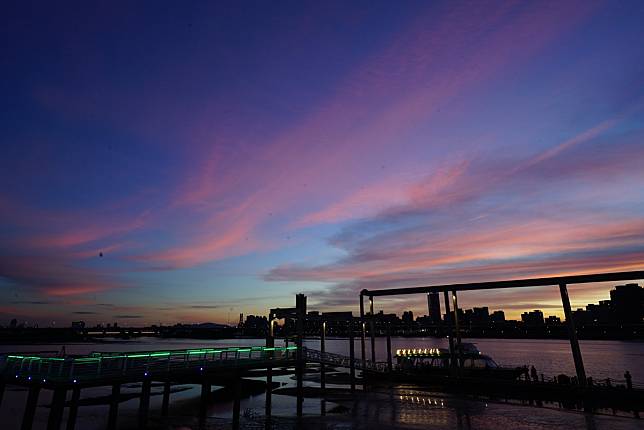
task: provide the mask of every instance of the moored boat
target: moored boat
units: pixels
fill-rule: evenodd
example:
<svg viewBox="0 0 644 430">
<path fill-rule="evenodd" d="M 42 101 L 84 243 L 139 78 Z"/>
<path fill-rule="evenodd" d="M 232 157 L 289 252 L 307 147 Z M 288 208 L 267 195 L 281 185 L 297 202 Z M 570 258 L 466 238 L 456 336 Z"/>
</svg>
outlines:
<svg viewBox="0 0 644 430">
<path fill-rule="evenodd" d="M 446 348 L 411 348 L 397 349 L 394 357 L 396 365 L 395 369 L 396 377 L 404 379 L 414 379 L 419 381 L 433 379 L 437 377 L 445 377 L 455 373 L 456 368 L 459 376 L 473 378 L 513 380 L 525 372 L 523 367 L 506 367 L 500 366 L 489 356 L 480 352 L 474 344 L 468 343 L 461 343 L 455 350 L 453 354 Z"/>
</svg>

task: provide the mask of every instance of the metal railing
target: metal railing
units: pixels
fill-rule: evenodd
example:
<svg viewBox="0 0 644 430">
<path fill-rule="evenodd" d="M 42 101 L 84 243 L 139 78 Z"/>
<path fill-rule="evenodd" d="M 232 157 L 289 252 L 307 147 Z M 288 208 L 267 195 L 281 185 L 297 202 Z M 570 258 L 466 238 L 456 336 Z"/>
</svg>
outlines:
<svg viewBox="0 0 644 430">
<path fill-rule="evenodd" d="M 322 363 L 335 366 L 348 368 L 351 367 L 351 361 L 350 357 L 344 355 L 327 352 L 322 352 L 318 350 L 306 348 L 303 348 L 306 361 Z M 370 360 L 364 360 L 364 368 L 363 365 L 363 360 L 354 358 L 354 368 L 361 370 L 367 370 L 385 373 L 387 372 L 388 366 L 387 362 L 374 362 Z"/>
<path fill-rule="evenodd" d="M 215 368 L 234 368 L 267 363 L 275 361 L 283 362 L 295 359 L 297 346 L 287 347 L 251 347 L 229 348 L 212 348 L 124 353 L 95 353 L 81 357 L 47 357 L 20 355 L 5 355 L 0 357 L 0 373 L 7 379 L 15 378 L 48 382 L 65 381 L 75 383 L 82 380 L 83 382 L 114 377 L 137 377 L 192 370 L 205 371 Z"/>
</svg>

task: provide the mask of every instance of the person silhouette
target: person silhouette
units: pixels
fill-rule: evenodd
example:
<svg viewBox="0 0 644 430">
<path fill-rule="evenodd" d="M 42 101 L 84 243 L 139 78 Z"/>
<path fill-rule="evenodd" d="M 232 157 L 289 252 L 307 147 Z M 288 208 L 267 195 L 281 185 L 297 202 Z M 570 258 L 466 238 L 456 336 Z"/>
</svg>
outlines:
<svg viewBox="0 0 644 430">
<path fill-rule="evenodd" d="M 624 377 L 626 381 L 627 389 L 632 390 L 633 387 L 632 382 L 632 377 L 629 371 L 627 370 L 624 375 Z"/>
<path fill-rule="evenodd" d="M 538 376 L 536 368 L 532 364 L 530 372 L 532 380 L 535 382 L 538 382 Z"/>
</svg>

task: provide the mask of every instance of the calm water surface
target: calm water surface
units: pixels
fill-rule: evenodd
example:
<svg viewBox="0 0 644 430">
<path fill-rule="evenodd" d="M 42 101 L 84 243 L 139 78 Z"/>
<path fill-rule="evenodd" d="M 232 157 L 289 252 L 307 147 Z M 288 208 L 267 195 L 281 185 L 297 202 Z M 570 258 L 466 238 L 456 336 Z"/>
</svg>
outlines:
<svg viewBox="0 0 644 430">
<path fill-rule="evenodd" d="M 349 405 L 344 401 L 326 402 L 326 409 L 330 410 L 340 405 L 348 412 L 320 417 L 320 399 L 306 399 L 304 405 L 308 428 L 401 428 L 476 429 L 510 428 L 515 429 L 559 429 L 563 427 L 597 429 L 627 429 L 644 428 L 642 421 L 624 417 L 590 416 L 576 412 L 553 409 L 458 399 L 414 389 L 402 388 L 358 396 Z M 561 373 L 575 374 L 569 342 L 556 340 L 533 340 L 477 339 L 472 341 L 484 353 L 494 358 L 499 364 L 508 366 L 535 365 L 539 372 L 551 376 Z M 644 385 L 644 344 L 640 342 L 598 341 L 581 341 L 581 347 L 587 374 L 597 379 L 608 378 L 622 381 L 624 371 L 628 369 L 633 376 L 634 383 Z M 256 339 L 203 341 L 175 339 L 140 338 L 134 340 L 105 343 L 65 344 L 66 352 L 70 354 L 82 354 L 94 351 L 135 351 L 219 346 L 264 345 L 264 340 Z M 172 394 L 171 423 L 162 424 L 161 428 L 194 428 L 199 388 L 187 384 L 184 391 Z M 13 387 L 6 390 L 0 410 L 0 429 L 19 428 L 27 392 Z M 78 429 L 104 429 L 108 406 L 88 406 L 79 408 Z M 273 415 L 284 417 L 284 426 L 288 428 L 295 410 L 295 397 L 273 395 Z M 447 347 L 446 339 L 426 338 L 392 338 L 392 348 L 419 347 Z M 231 401 L 210 405 L 211 428 L 226 428 L 229 424 L 232 406 Z M 135 428 L 138 398 L 121 403 L 119 410 L 119 428 Z M 263 415 L 264 394 L 242 400 L 241 409 L 251 415 Z M 0 345 L 0 352 L 59 350 L 62 345 Z M 49 391 L 42 391 L 34 429 L 45 428 L 48 411 L 46 407 L 51 398 Z M 348 339 L 327 339 L 326 351 L 349 355 Z M 386 339 L 376 339 L 376 356 L 378 360 L 386 361 Z M 161 408 L 161 395 L 151 397 L 151 415 L 153 423 Z M 83 390 L 82 398 L 108 395 L 108 391 L 102 388 Z M 287 387 L 293 384 L 293 379 L 288 375 L 273 378 Z M 312 348 L 319 348 L 319 340 L 311 339 L 304 344 Z M 138 386 L 123 389 L 124 393 L 141 391 Z M 360 343 L 358 338 L 355 343 L 356 354 L 360 358 Z M 367 339 L 367 357 L 370 357 L 370 343 Z M 160 392 L 158 388 L 153 388 L 153 393 Z M 306 381 L 306 385 L 318 385 Z"/>
</svg>

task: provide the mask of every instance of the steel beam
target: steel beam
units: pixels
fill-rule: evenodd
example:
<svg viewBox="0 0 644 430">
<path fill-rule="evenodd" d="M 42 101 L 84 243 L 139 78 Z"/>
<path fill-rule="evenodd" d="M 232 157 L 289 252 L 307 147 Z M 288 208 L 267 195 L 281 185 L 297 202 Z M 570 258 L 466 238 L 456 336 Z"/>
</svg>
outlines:
<svg viewBox="0 0 644 430">
<path fill-rule="evenodd" d="M 508 288 L 516 288 L 542 286 L 554 286 L 562 284 L 568 285 L 574 284 L 604 282 L 638 280 L 644 279 L 644 271 L 629 271 L 627 272 L 621 272 L 554 277 L 533 278 L 499 281 L 468 283 L 447 284 L 439 285 L 415 287 L 396 288 L 375 290 L 362 290 L 360 294 L 370 296 L 369 297 L 414 294 L 451 291 L 463 291 Z"/>
<path fill-rule="evenodd" d="M 566 324 L 568 329 L 570 342 L 575 366 L 578 381 L 579 385 L 585 387 L 587 382 L 580 348 L 572 315 L 572 312 L 570 303 L 566 284 L 560 284 L 559 287 L 565 316 Z"/>
</svg>

